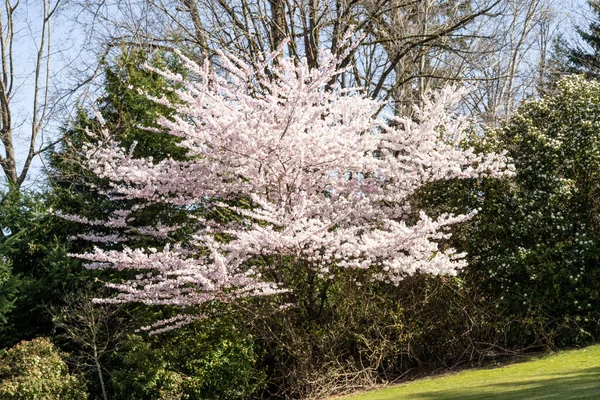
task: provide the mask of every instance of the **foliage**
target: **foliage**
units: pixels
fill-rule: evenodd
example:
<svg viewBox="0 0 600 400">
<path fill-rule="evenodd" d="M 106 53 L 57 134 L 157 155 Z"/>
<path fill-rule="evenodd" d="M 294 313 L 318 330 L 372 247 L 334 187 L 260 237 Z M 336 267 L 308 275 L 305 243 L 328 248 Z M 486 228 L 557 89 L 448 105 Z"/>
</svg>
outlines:
<svg viewBox="0 0 600 400">
<path fill-rule="evenodd" d="M 506 327 L 503 316 L 474 291 L 465 287 L 464 280 L 456 277 L 419 274 L 406 278 L 396 286 L 378 282 L 370 282 L 358 271 L 332 281 L 317 315 L 311 314 L 303 304 L 292 305 L 283 312 L 275 312 L 263 303 L 262 308 L 245 307 L 249 328 L 265 351 L 262 363 L 269 376 L 268 394 L 275 398 L 319 398 L 397 381 L 429 372 L 482 364 L 519 351 L 503 352 Z"/>
<path fill-rule="evenodd" d="M 577 33 L 583 42 L 584 46 L 576 45 L 570 45 L 563 40 L 559 40 L 557 48 L 555 52 L 559 59 L 562 59 L 563 63 L 562 68 L 565 73 L 579 73 L 584 74 L 587 79 L 600 79 L 600 2 L 596 0 L 588 0 L 587 2 L 594 20 L 589 23 L 588 29 L 578 28 Z"/>
<path fill-rule="evenodd" d="M 71 290 L 88 279 L 81 271 L 80 262 L 67 256 L 71 244 L 66 240 L 73 225 L 56 217 L 51 209 L 51 205 L 43 193 L 35 193 L 22 191 L 11 191 L 4 197 L 0 211 L 0 225 L 4 233 L 0 238 L 0 252 L 10 263 L 11 273 L 15 277 L 7 281 L 8 289 L 18 282 L 19 294 L 14 300 L 13 309 L 6 315 L 7 323 L 0 327 L 0 347 L 10 347 L 20 340 L 27 339 L 43 334 L 48 336 L 52 329 L 52 323 L 45 310 L 46 305 L 55 302 L 60 303 L 60 297 L 67 291 Z M 10 295 L 10 291 L 6 291 L 6 295 Z"/>
<path fill-rule="evenodd" d="M 7 400 L 16 399 L 26 400 L 43 399 L 53 400 L 64 399 L 80 400 L 88 399 L 85 390 L 85 385 L 77 377 L 70 375 L 66 364 L 57 350 L 47 339 L 40 338 L 27 342 L 23 341 L 0 356 L 0 397 Z"/>
<path fill-rule="evenodd" d="M 469 266 L 462 275 L 467 285 L 487 299 L 488 305 L 504 315 L 511 327 L 506 332 L 505 346 L 516 348 L 565 346 L 590 342 L 600 334 L 599 316 L 600 298 L 600 272 L 598 265 L 600 254 L 600 208 L 597 200 L 600 190 L 600 85 L 594 81 L 587 81 L 580 77 L 568 77 L 558 82 L 553 95 L 523 104 L 504 129 L 488 133 L 487 141 L 481 145 L 506 148 L 517 170 L 514 179 L 505 181 L 457 182 L 429 193 L 423 197 L 435 198 L 443 190 L 447 196 L 453 197 L 454 206 L 478 208 L 482 211 L 459 232 L 455 232 L 453 244 L 468 254 Z"/>
<path fill-rule="evenodd" d="M 114 399 L 164 399 L 168 398 L 185 399 L 247 399 L 261 389 L 264 383 L 264 376 L 256 367 L 257 356 L 251 338 L 233 327 L 233 323 L 222 317 L 216 320 L 198 322 L 170 333 L 145 339 L 137 335 L 131 335 L 119 344 L 113 361 L 112 380 Z"/>
<path fill-rule="evenodd" d="M 19 285 L 20 281 L 12 274 L 12 265 L 11 261 L 6 254 L 10 245 L 10 241 L 3 240 L 5 241 L 0 241 L 0 325 L 8 323 L 7 315 L 15 306 L 15 301 L 19 291 Z"/>
</svg>

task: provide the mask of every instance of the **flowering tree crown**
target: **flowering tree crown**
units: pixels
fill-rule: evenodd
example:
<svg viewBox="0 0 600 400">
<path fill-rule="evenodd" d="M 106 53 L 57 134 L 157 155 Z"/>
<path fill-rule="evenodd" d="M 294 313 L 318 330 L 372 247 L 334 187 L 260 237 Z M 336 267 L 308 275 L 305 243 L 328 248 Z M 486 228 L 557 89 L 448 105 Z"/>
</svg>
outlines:
<svg viewBox="0 0 600 400">
<path fill-rule="evenodd" d="M 164 238 L 165 246 L 159 249 L 98 249 L 77 256 L 91 261 L 90 268 L 139 269 L 136 278 L 111 286 L 119 291 L 116 297 L 102 301 L 193 306 L 214 300 L 231 301 L 242 296 L 267 295 L 285 290 L 273 282 L 264 282 L 253 260 L 274 255 L 291 256 L 323 279 L 333 279 L 337 271 L 347 268 L 364 269 L 375 279 L 394 283 L 418 271 L 434 274 L 451 274 L 464 265 L 463 256 L 438 245 L 446 226 L 465 220 L 469 215 L 443 215 L 435 220 L 410 207 L 410 199 L 423 184 L 442 179 L 503 176 L 511 172 L 503 154 L 482 155 L 458 146 L 466 123 L 447 112 L 461 94 L 446 88 L 415 113 L 417 122 L 397 117 L 373 118 L 382 105 L 353 88 L 344 88 L 334 82 L 341 72 L 337 58 L 324 50 L 317 70 L 309 68 L 306 61 L 269 56 L 257 70 L 232 56 L 220 54 L 222 68 L 217 72 L 208 63 L 200 66 L 181 56 L 193 79 L 184 80 L 181 76 L 158 70 L 154 71 L 181 85 L 176 94 L 181 101 L 174 105 L 164 98 L 152 99 L 176 109 L 176 116 L 158 121 L 170 134 L 182 139 L 179 145 L 187 150 L 187 160 L 134 158 L 131 150 L 120 148 L 109 132 L 103 131 L 100 143 L 87 149 L 87 164 L 99 177 L 112 181 L 111 197 L 209 210 L 226 208 L 240 217 L 228 222 L 203 221 L 202 226 L 185 245 L 170 242 L 170 234 L 177 226 L 133 227 L 135 210 L 119 210 L 105 222 L 126 232 Z M 112 243 L 124 239 L 121 235 L 86 235 L 86 239 Z M 101 222 L 78 217 L 67 217 L 93 225 Z M 187 322 L 186 317 L 170 323 Z"/>
</svg>

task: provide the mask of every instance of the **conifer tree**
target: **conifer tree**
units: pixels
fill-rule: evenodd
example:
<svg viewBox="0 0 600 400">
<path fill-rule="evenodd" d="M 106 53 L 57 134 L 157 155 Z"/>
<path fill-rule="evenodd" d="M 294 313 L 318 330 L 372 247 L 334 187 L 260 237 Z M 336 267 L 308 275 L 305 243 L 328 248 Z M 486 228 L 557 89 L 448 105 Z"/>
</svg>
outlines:
<svg viewBox="0 0 600 400">
<path fill-rule="evenodd" d="M 588 0 L 588 4 L 594 20 L 589 23 L 587 30 L 581 27 L 577 28 L 577 32 L 582 42 L 581 44 L 569 44 L 560 39 L 558 40 L 555 51 L 555 56 L 559 58 L 563 58 L 562 72 L 584 74 L 587 79 L 596 79 L 600 78 L 600 1 L 596 0 Z"/>
</svg>

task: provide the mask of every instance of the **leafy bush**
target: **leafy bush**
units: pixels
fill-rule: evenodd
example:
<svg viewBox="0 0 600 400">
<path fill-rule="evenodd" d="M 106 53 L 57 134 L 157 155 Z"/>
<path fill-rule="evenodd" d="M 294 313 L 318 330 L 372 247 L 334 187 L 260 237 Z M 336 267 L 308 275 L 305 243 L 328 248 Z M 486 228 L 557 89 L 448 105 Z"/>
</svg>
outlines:
<svg viewBox="0 0 600 400">
<path fill-rule="evenodd" d="M 522 106 L 505 129 L 498 133 L 499 139 L 506 144 L 517 169 L 515 183 L 506 197 L 493 212 L 503 216 L 495 221 L 488 220 L 486 225 L 496 224 L 493 241 L 487 241 L 489 245 L 473 255 L 480 258 L 477 263 L 482 275 L 487 275 L 485 290 L 499 297 L 499 305 L 510 314 L 525 317 L 532 321 L 521 340 L 530 341 L 536 339 L 549 346 L 585 343 L 595 339 L 600 332 L 598 321 L 600 304 L 600 204 L 598 200 L 600 193 L 600 82 L 585 80 L 581 77 L 568 77 L 559 82 L 554 95 Z M 490 230 L 486 229 L 481 232 L 487 234 Z"/>
<path fill-rule="evenodd" d="M 474 292 L 465 288 L 463 279 L 448 276 L 436 277 L 420 274 L 405 279 L 396 286 L 370 281 L 359 274 L 349 272 L 344 278 L 329 282 L 328 292 L 317 300 L 318 314 L 313 314 L 305 305 L 305 301 L 299 302 L 282 311 L 269 313 L 268 304 L 261 309 L 246 306 L 246 311 L 256 313 L 246 316 L 253 333 L 265 350 L 261 363 L 266 369 L 269 379 L 268 394 L 273 398 L 320 398 L 335 394 L 345 393 L 378 384 L 394 382 L 410 375 L 484 362 L 499 354 L 489 350 L 496 344 L 502 344 L 502 316 L 492 309 Z"/>
<path fill-rule="evenodd" d="M 24 341 L 9 350 L 0 357 L 0 398 L 7 400 L 35 400 L 39 399 L 50 400 L 56 399 L 83 400 L 88 398 L 85 389 L 85 384 L 76 377 L 69 374 L 67 366 L 57 349 L 47 339 L 41 338 L 28 341 Z"/>
<path fill-rule="evenodd" d="M 462 273 L 466 285 L 485 299 L 488 307 L 503 315 L 505 320 L 505 346 L 511 348 L 549 348 L 586 343 L 597 339 L 600 332 L 600 220 L 600 89 L 600 83 L 575 76 L 560 80 L 553 95 L 523 104 L 504 128 L 489 132 L 484 140 L 479 139 L 479 145 L 497 151 L 505 149 L 515 164 L 516 177 L 504 181 L 452 182 L 448 185 L 428 188 L 421 199 L 439 212 L 453 212 L 452 207 L 480 209 L 478 216 L 456 231 L 451 244 L 468 253 L 469 266 Z M 444 196 L 453 198 L 442 210 L 437 200 Z"/>
<path fill-rule="evenodd" d="M 172 332 L 151 337 L 145 340 L 140 335 L 131 335 L 118 346 L 111 373 L 114 399 L 223 399 L 247 399 L 260 390 L 264 383 L 264 375 L 256 366 L 257 356 L 251 338 L 234 328 L 234 324 L 225 323 L 225 318 L 217 320 L 199 322 Z"/>
</svg>

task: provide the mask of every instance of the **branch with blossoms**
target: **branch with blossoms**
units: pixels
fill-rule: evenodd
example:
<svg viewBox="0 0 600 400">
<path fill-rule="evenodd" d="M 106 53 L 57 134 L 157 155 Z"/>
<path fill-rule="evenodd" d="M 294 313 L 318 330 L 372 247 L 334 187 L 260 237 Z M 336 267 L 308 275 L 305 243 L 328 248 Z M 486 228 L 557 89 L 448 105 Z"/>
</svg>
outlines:
<svg viewBox="0 0 600 400">
<path fill-rule="evenodd" d="M 168 243 L 161 249 L 138 249 L 104 250 L 100 248 L 75 256 L 91 261 L 90 268 L 134 269 L 140 272 L 135 278 L 110 286 L 119 292 L 114 298 L 96 300 L 106 302 L 133 302 L 190 307 L 214 301 L 231 302 L 243 297 L 271 295 L 287 290 L 278 282 L 265 282 L 254 260 L 274 255 L 288 256 L 303 260 L 301 265 L 330 280 L 338 269 L 361 269 L 373 279 L 394 283 L 418 271 L 433 274 L 452 274 L 465 265 L 464 255 L 438 246 L 447 226 L 466 220 L 472 215 L 443 215 L 436 219 L 411 208 L 409 199 L 424 185 L 442 179 L 485 177 L 499 178 L 513 173 L 504 154 L 480 154 L 457 146 L 465 125 L 448 111 L 461 94 L 446 88 L 417 112 L 417 122 L 394 117 L 379 120 L 372 117 L 382 105 L 355 89 L 344 89 L 333 83 L 341 72 L 338 59 L 327 51 L 321 51 L 318 69 L 310 69 L 307 62 L 269 56 L 257 70 L 224 52 L 220 56 L 224 69 L 218 71 L 179 55 L 195 80 L 185 80 L 179 75 L 152 69 L 182 88 L 175 91 L 181 102 L 173 104 L 163 97 L 152 100 L 176 109 L 176 116 L 157 121 L 170 134 L 182 139 L 179 145 L 187 150 L 188 160 L 135 158 L 130 150 L 121 148 L 106 130 L 100 144 L 87 148 L 87 166 L 100 178 L 110 180 L 112 198 L 203 208 L 208 213 L 226 209 L 239 217 L 234 221 L 208 221 L 187 244 Z M 192 318 L 177 318 L 172 321 L 178 326 Z M 168 239 L 170 228 L 162 226 L 162 237 Z M 151 234 L 150 230 L 136 229 L 134 234 Z"/>
</svg>

